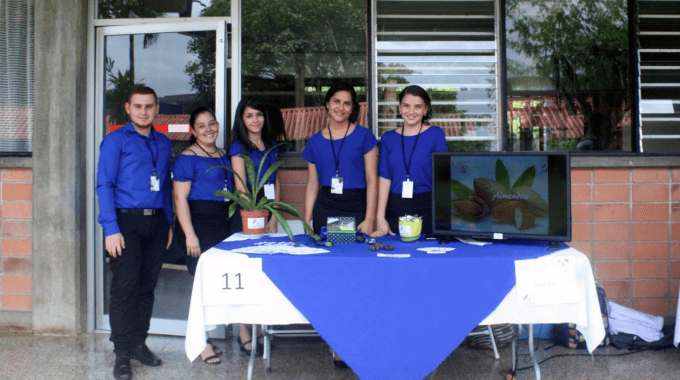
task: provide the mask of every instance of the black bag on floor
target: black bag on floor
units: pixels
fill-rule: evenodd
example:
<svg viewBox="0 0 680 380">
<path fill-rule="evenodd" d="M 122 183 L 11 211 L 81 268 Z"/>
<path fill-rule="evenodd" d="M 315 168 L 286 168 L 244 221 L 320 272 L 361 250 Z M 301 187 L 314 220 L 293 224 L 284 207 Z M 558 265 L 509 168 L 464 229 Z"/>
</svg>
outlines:
<svg viewBox="0 0 680 380">
<path fill-rule="evenodd" d="M 663 338 L 653 342 L 647 342 L 636 335 L 624 333 L 612 334 L 611 337 L 611 344 L 619 349 L 638 350 L 646 349 L 651 350 L 658 350 L 673 347 L 673 342 L 675 325 L 667 325 L 662 328 Z"/>
</svg>

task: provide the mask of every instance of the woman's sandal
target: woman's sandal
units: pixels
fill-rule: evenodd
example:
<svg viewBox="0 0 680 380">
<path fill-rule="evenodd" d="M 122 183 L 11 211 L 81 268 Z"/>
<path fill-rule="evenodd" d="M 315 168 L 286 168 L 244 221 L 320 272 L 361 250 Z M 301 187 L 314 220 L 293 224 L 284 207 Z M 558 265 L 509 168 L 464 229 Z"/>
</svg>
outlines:
<svg viewBox="0 0 680 380">
<path fill-rule="evenodd" d="M 210 338 L 208 338 L 207 340 L 206 338 L 206 343 L 212 346 L 213 352 L 217 355 L 221 355 L 223 352 L 219 347 L 212 342 Z"/>
<path fill-rule="evenodd" d="M 206 364 L 215 365 L 222 363 L 220 357 L 219 359 L 220 353 L 216 353 L 213 346 L 211 344 L 211 348 L 213 348 L 214 355 L 209 356 L 206 358 L 202 358 L 203 353 L 201 353 L 201 358 Z"/>
<path fill-rule="evenodd" d="M 221 359 L 219 358 L 219 354 L 215 354 L 204 359 L 203 360 L 206 364 L 215 365 L 217 365 L 221 363 Z"/>
<path fill-rule="evenodd" d="M 249 340 L 245 342 L 242 342 L 240 336 L 237 336 L 237 341 L 239 345 L 241 351 L 246 353 L 249 357 L 251 355 L 252 349 L 248 349 L 244 346 L 250 343 L 252 348 L 252 340 Z M 263 353 L 262 345 L 258 345 L 256 350 L 256 354 L 258 355 L 262 355 Z"/>
</svg>

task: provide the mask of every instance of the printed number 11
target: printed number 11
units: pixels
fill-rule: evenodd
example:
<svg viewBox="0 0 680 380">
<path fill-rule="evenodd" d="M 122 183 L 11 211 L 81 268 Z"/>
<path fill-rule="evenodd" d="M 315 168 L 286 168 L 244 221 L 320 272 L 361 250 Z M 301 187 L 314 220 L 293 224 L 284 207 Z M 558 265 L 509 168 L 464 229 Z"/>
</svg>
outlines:
<svg viewBox="0 0 680 380">
<path fill-rule="evenodd" d="M 221 277 L 225 277 L 225 288 L 224 286 L 223 290 L 228 290 L 232 289 L 229 286 L 228 273 L 226 273 Z M 233 276 L 238 278 L 238 287 L 234 289 L 239 290 L 244 289 L 241 285 L 241 274 L 239 273 Z"/>
</svg>

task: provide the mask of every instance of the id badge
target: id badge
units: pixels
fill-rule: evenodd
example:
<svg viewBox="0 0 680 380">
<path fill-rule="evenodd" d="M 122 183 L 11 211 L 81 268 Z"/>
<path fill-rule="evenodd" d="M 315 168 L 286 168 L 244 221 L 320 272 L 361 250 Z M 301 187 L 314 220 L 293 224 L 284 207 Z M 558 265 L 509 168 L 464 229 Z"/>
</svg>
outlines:
<svg viewBox="0 0 680 380">
<path fill-rule="evenodd" d="M 224 189 L 223 187 L 223 191 L 229 191 L 228 187 L 225 183 Z M 225 197 L 224 200 L 224 202 L 228 202 L 232 199 L 228 198 Z"/>
<path fill-rule="evenodd" d="M 413 196 L 413 182 L 407 179 L 407 180 L 402 183 L 402 198 L 412 198 Z"/>
<path fill-rule="evenodd" d="M 332 178 L 331 183 L 331 194 L 342 194 L 343 192 L 343 178 L 341 177 L 337 177 L 337 176 Z"/>
<path fill-rule="evenodd" d="M 265 197 L 266 197 L 271 200 L 274 200 L 275 198 L 275 185 L 273 184 L 266 184 L 264 185 L 264 189 Z"/>
<path fill-rule="evenodd" d="M 150 191 L 155 192 L 161 191 L 160 190 L 160 180 L 158 176 L 156 175 L 152 175 L 150 178 Z"/>
</svg>

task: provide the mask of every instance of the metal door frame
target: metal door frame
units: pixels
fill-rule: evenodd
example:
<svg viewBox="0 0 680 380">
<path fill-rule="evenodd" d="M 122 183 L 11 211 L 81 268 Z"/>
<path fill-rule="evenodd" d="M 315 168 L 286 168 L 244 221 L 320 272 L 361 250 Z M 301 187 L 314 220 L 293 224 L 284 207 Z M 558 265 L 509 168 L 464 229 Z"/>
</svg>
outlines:
<svg viewBox="0 0 680 380">
<path fill-rule="evenodd" d="M 105 77 L 104 62 L 105 36 L 154 33 L 170 33 L 194 31 L 216 31 L 216 37 L 216 117 L 219 123 L 222 136 L 229 129 L 226 122 L 227 116 L 232 111 L 226 109 L 227 89 L 227 67 L 231 66 L 232 86 L 230 93 L 234 94 L 237 89 L 234 85 L 240 85 L 240 70 L 234 70 L 241 65 L 233 65 L 241 58 L 236 54 L 236 43 L 240 43 L 240 28 L 231 30 L 233 58 L 228 61 L 227 24 L 233 25 L 231 16 L 222 18 L 200 18 L 163 23 L 159 23 L 159 18 L 147 23 L 143 20 L 136 21 L 140 24 L 129 25 L 130 20 L 125 20 L 127 25 L 95 27 L 95 40 L 88 52 L 95 63 L 88 82 L 88 90 L 91 95 L 88 105 L 88 124 L 95 127 L 88 129 L 88 158 L 87 183 L 88 205 L 88 252 L 90 252 L 88 260 L 88 331 L 105 331 L 110 330 L 108 315 L 104 315 L 104 277 L 100 275 L 104 271 L 103 232 L 96 219 L 99 212 L 95 190 L 96 183 L 95 179 L 100 147 L 104 132 L 104 91 Z M 186 321 L 161 319 L 153 318 L 151 322 L 150 333 L 156 333 L 174 335 L 184 335 L 186 331 Z M 218 145 L 222 145 L 223 141 L 218 141 Z"/>
</svg>

